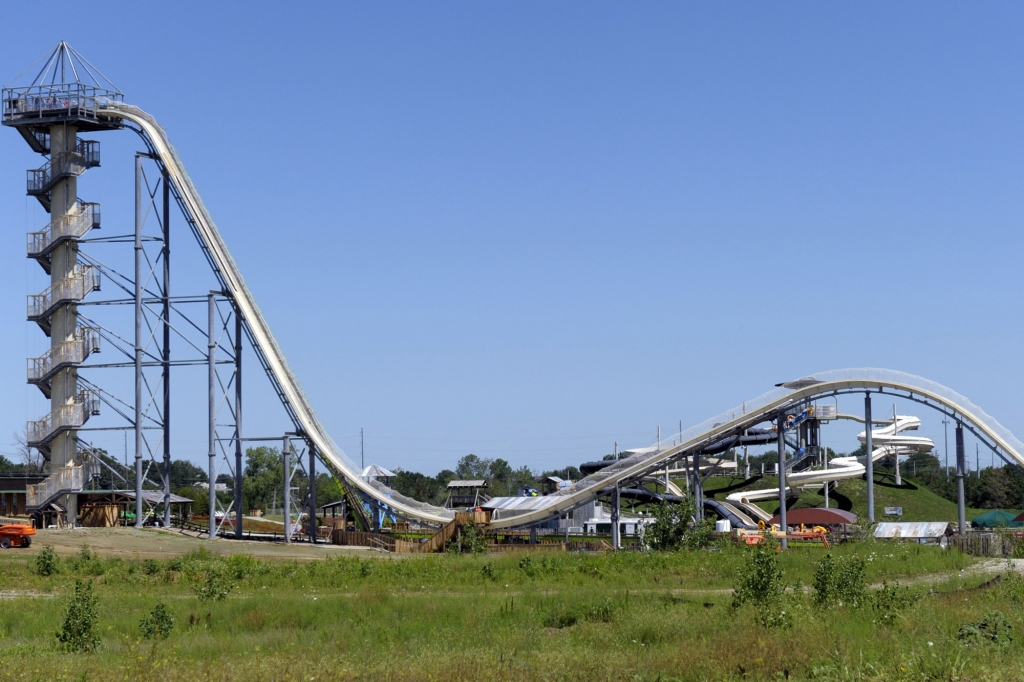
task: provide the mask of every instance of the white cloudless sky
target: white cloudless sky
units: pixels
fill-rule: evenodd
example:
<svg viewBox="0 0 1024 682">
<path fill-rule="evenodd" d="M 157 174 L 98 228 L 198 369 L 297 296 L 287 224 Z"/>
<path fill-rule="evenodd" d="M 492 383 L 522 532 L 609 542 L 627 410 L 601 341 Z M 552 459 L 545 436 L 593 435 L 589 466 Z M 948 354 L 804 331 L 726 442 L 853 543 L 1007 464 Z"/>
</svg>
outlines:
<svg viewBox="0 0 1024 682">
<path fill-rule="evenodd" d="M 27 2 L 5 7 L 0 50 L 0 80 L 6 81 L 65 39 L 165 126 L 317 410 L 335 439 L 358 461 L 360 427 L 366 430 L 367 461 L 435 473 L 468 452 L 542 470 L 599 458 L 614 446 L 637 446 L 749 400 L 778 382 L 832 367 L 887 367 L 931 378 L 967 396 L 1020 436 L 1023 432 L 1021 342 L 1024 8 L 1014 3 L 786 4 L 586 3 L 54 3 L 46 13 Z M 43 228 L 48 216 L 24 192 L 24 171 L 43 164 L 14 131 L 4 128 L 0 137 L 0 447 L 48 408 L 36 389 L 24 385 L 25 356 L 42 354 L 48 341 L 24 316 L 25 295 L 46 288 L 41 268 L 24 257 L 24 232 Z M 132 133 L 100 133 L 104 164 L 80 180 L 80 196 L 103 204 L 105 235 L 130 231 L 132 211 Z M 205 449 L 203 372 L 181 372 L 174 385 L 180 403 L 174 455 L 202 461 Z M 278 433 L 288 427 L 254 361 L 247 365 L 247 432 Z M 180 218 L 175 238 L 175 292 L 204 294 L 210 285 Z M 917 407 L 924 433 L 942 441 L 939 416 Z M 95 432 L 95 441 L 119 453 L 122 435 Z M 857 446 L 846 432 L 829 445 L 842 452 Z"/>
</svg>

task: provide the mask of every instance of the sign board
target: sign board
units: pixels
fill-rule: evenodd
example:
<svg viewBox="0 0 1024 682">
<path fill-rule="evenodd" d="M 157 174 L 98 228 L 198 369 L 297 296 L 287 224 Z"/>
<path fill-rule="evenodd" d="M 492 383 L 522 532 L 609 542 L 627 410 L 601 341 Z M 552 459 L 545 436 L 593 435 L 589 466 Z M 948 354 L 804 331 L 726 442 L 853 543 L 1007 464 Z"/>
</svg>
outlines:
<svg viewBox="0 0 1024 682">
<path fill-rule="evenodd" d="M 834 404 L 819 404 L 815 406 L 815 418 L 821 420 L 831 420 L 837 418 L 837 406 Z"/>
<path fill-rule="evenodd" d="M 902 507 L 884 507 L 884 516 L 893 516 L 902 517 Z"/>
</svg>

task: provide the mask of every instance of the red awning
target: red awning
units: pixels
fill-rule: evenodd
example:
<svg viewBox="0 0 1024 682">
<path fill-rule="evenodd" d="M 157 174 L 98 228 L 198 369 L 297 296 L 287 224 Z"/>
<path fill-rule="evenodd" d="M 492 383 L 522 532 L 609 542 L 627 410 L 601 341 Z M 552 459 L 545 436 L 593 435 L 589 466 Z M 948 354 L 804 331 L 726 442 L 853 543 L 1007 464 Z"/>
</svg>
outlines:
<svg viewBox="0 0 1024 682">
<path fill-rule="evenodd" d="M 787 524 L 792 525 L 803 524 L 809 526 L 817 525 L 825 526 L 857 523 L 857 516 L 851 512 L 830 508 L 801 508 L 787 511 Z M 777 513 L 771 520 L 770 524 L 780 524 L 780 519 Z"/>
</svg>

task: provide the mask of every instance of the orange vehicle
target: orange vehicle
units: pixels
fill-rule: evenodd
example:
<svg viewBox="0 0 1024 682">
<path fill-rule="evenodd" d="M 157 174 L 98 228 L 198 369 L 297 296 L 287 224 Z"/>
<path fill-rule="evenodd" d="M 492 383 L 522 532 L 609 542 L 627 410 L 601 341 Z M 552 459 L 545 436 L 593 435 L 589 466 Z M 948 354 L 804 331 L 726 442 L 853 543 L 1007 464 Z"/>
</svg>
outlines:
<svg viewBox="0 0 1024 682">
<path fill-rule="evenodd" d="M 36 533 L 35 528 L 29 525 L 21 524 L 12 524 L 0 526 L 0 549 L 7 549 L 13 546 L 18 546 L 27 548 L 31 545 L 32 537 Z"/>
</svg>

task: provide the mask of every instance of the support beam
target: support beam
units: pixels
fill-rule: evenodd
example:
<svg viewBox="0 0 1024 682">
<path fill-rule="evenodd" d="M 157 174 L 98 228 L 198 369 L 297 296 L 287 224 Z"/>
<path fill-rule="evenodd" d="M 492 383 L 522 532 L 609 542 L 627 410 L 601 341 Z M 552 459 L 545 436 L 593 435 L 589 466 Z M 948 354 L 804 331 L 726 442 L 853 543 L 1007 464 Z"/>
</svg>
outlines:
<svg viewBox="0 0 1024 682">
<path fill-rule="evenodd" d="M 143 527 L 143 469 L 142 465 L 143 433 L 142 415 L 143 373 L 142 365 L 143 355 L 143 307 L 142 303 L 143 285 L 143 274 L 142 270 L 143 258 L 142 231 L 144 218 L 143 205 L 143 177 L 142 156 L 137 154 L 135 158 L 135 221 L 134 244 L 134 319 L 135 327 L 134 350 L 134 407 L 136 519 L 135 528 Z"/>
<path fill-rule="evenodd" d="M 235 324 L 234 347 L 235 363 L 235 417 L 236 423 L 234 443 L 235 449 L 234 494 L 235 522 L 235 538 L 241 540 L 243 536 L 243 501 L 242 468 L 242 345 L 242 321 L 239 306 L 234 306 Z"/>
<path fill-rule="evenodd" d="M 208 297 L 208 439 L 209 521 L 209 540 L 216 539 L 216 442 L 216 397 L 215 393 L 216 373 L 216 349 L 217 345 L 216 332 L 216 292 L 209 292 Z"/>
<path fill-rule="evenodd" d="M 866 463 L 867 499 L 867 510 L 869 523 L 874 523 L 875 519 L 874 488 L 873 455 L 872 418 L 872 409 L 870 392 L 866 392 L 864 405 L 865 415 L 865 441 Z"/>
<path fill-rule="evenodd" d="M 171 493 L 171 437 L 170 433 L 171 417 L 170 370 L 171 364 L 170 341 L 170 242 L 170 225 L 169 177 L 165 171 L 162 176 L 163 247 L 162 252 L 163 274 L 163 300 L 162 315 L 163 319 L 162 360 L 163 416 L 163 481 L 164 527 L 170 526 L 171 522 L 170 497 Z"/>
<path fill-rule="evenodd" d="M 966 519 L 965 496 L 964 482 L 965 470 L 965 454 L 963 428 L 963 424 L 958 420 L 955 435 L 956 459 L 956 474 L 957 496 L 958 518 L 958 533 L 964 533 L 966 529 Z"/>
<path fill-rule="evenodd" d="M 309 496 L 308 507 L 309 535 L 311 543 L 315 545 L 317 541 L 316 524 L 316 475 L 315 471 L 316 453 L 315 447 L 310 441 L 309 446 L 309 467 L 308 471 L 309 477 Z"/>
<path fill-rule="evenodd" d="M 612 546 L 616 550 L 620 549 L 621 544 L 620 531 L 620 492 L 619 483 L 616 482 L 613 493 L 611 516 Z"/>
<path fill-rule="evenodd" d="M 286 543 L 291 542 L 290 496 L 291 478 L 291 458 L 292 450 L 290 438 L 285 436 L 282 449 L 284 473 L 283 507 L 284 515 L 284 539 Z"/>
<path fill-rule="evenodd" d="M 784 410 L 777 413 L 777 438 L 778 460 L 778 469 L 780 530 L 784 533 L 788 531 L 787 520 L 787 509 L 786 505 L 787 499 L 785 454 L 786 450 L 785 435 L 784 428 L 786 416 Z M 788 548 L 788 542 L 786 538 L 782 538 L 781 545 L 783 549 Z"/>
</svg>

